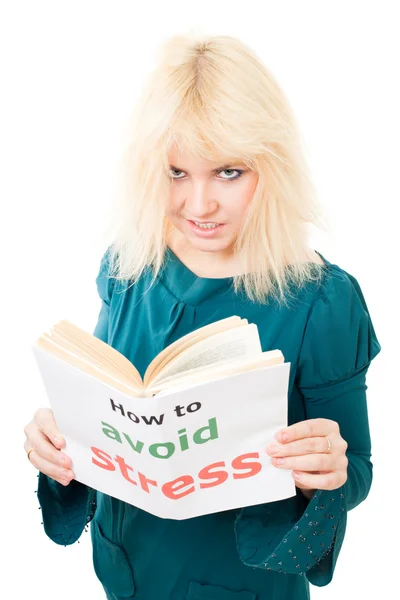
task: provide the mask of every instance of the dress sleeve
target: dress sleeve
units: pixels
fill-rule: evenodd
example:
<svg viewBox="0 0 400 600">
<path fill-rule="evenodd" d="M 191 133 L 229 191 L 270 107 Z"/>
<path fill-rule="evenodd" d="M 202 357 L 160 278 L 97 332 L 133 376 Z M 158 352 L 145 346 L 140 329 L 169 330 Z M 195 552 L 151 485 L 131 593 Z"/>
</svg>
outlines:
<svg viewBox="0 0 400 600">
<path fill-rule="evenodd" d="M 93 335 L 105 342 L 108 343 L 109 329 L 109 314 L 110 306 L 115 280 L 110 277 L 110 247 L 102 257 L 99 272 L 96 279 L 96 284 L 99 296 L 101 300 L 101 305 L 97 323 L 94 330 Z"/>
<path fill-rule="evenodd" d="M 56 481 L 39 471 L 38 476 L 38 488 L 37 492 L 39 504 L 42 511 L 42 519 L 45 532 L 50 539 L 60 545 L 70 545 L 78 540 L 86 526 L 93 518 L 96 508 L 96 490 L 89 487 L 73 479 L 68 486 L 63 486 Z M 100 268 L 96 280 L 97 289 L 101 300 L 101 306 L 96 326 L 93 335 L 107 343 L 108 339 L 108 330 L 109 314 L 112 292 L 113 280 L 109 276 L 109 249 L 108 248 L 101 260 Z"/>
<path fill-rule="evenodd" d="M 341 435 L 347 441 L 348 477 L 344 485 L 334 490 L 317 490 L 309 501 L 296 487 L 296 496 L 285 500 L 243 509 L 236 522 L 236 533 L 240 557 L 246 564 L 266 569 L 306 576 L 313 585 L 326 586 L 332 579 L 338 555 L 344 539 L 348 511 L 354 508 L 367 497 L 372 480 L 371 445 L 366 398 L 366 374 L 371 361 L 381 350 L 360 286 L 356 279 L 335 265 L 331 265 L 330 270 L 309 313 L 296 371 L 295 384 L 304 404 L 306 419 L 324 418 L 336 421 L 339 425 Z"/>
</svg>

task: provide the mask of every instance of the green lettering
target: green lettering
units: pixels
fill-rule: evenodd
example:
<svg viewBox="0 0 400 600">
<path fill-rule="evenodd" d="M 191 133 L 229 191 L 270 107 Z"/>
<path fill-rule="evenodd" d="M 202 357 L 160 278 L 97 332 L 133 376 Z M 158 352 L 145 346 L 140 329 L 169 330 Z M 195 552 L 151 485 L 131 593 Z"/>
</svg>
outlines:
<svg viewBox="0 0 400 600">
<path fill-rule="evenodd" d="M 138 440 L 136 443 L 136 444 L 132 441 L 129 435 L 125 433 L 123 433 L 123 434 L 125 438 L 128 442 L 132 449 L 136 452 L 140 454 L 142 452 L 144 445 L 144 443 Z"/>
<path fill-rule="evenodd" d="M 120 443 L 122 443 L 121 437 L 120 434 L 117 429 L 116 429 L 112 426 L 102 421 L 101 420 L 102 425 L 107 426 L 102 428 L 103 433 L 108 437 Z"/>
<path fill-rule="evenodd" d="M 216 418 L 215 417 L 208 420 L 208 426 L 203 427 L 196 431 L 193 436 L 193 439 L 196 444 L 202 444 L 208 441 L 218 438 L 218 434 Z M 202 437 L 203 432 L 209 431 L 209 437 Z"/>
<path fill-rule="evenodd" d="M 189 449 L 188 438 L 186 433 L 186 429 L 183 429 L 178 431 L 180 444 L 181 450 L 184 451 Z"/>
<path fill-rule="evenodd" d="M 154 457 L 163 459 L 167 459 L 171 457 L 174 453 L 175 451 L 175 445 L 171 442 L 167 442 L 165 443 L 153 444 L 149 446 L 149 453 Z M 159 451 L 160 448 L 165 448 L 167 452 L 166 454 L 160 454 Z"/>
</svg>

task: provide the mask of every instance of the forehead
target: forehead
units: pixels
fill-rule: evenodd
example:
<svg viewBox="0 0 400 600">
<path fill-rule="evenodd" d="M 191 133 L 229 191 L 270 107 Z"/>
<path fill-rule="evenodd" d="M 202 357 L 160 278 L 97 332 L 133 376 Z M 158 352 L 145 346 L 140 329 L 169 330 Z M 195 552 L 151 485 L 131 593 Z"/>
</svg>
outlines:
<svg viewBox="0 0 400 600">
<path fill-rule="evenodd" d="M 243 162 L 232 157 L 215 156 L 211 159 L 193 153 L 188 150 L 180 150 L 179 148 L 173 147 L 168 154 L 168 158 L 169 164 L 181 168 L 179 169 L 188 170 L 209 171 L 224 166 L 238 164 Z"/>
</svg>

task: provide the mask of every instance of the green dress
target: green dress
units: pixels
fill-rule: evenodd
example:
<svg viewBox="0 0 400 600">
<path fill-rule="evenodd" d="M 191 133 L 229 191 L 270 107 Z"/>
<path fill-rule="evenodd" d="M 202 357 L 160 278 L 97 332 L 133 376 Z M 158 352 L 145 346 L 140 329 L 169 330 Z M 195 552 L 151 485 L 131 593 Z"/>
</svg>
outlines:
<svg viewBox="0 0 400 600">
<path fill-rule="evenodd" d="M 109 253 L 103 255 L 96 283 L 102 304 L 94 335 L 111 345 L 127 357 L 143 375 L 148 364 L 164 347 L 196 328 L 232 315 L 237 315 L 257 324 L 263 350 L 280 349 L 291 364 L 288 400 L 288 424 L 311 418 L 323 417 L 339 422 L 341 435 L 348 443 L 348 479 L 342 487 L 331 491 L 317 490 L 309 501 L 298 489 L 295 496 L 285 500 L 211 514 L 180 521 L 159 518 L 124 502 L 94 490 L 74 480 L 66 488 L 39 472 L 38 493 L 45 533 L 57 544 L 68 545 L 76 542 L 89 522 L 93 546 L 94 569 L 109 600 L 132 598 L 141 600 L 302 600 L 310 597 L 309 583 L 322 587 L 331 581 L 345 532 L 347 513 L 367 497 L 372 481 L 371 445 L 368 422 L 365 378 L 370 363 L 380 349 L 363 295 L 355 278 L 322 256 L 326 269 L 321 283 L 310 282 L 294 294 L 289 306 L 283 307 L 271 301 L 266 305 L 257 304 L 234 292 L 231 278 L 199 278 L 167 248 L 163 270 L 150 290 L 151 274 L 148 269 L 134 286 L 108 277 Z"/>
</svg>

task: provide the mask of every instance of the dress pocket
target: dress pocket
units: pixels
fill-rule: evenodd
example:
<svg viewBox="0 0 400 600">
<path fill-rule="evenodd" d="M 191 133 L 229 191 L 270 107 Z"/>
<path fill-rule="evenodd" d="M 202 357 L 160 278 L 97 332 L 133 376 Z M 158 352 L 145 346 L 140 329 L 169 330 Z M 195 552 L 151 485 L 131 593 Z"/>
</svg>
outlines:
<svg viewBox="0 0 400 600">
<path fill-rule="evenodd" d="M 257 600 L 256 594 L 248 591 L 233 592 L 219 586 L 209 585 L 203 585 L 197 582 L 192 581 L 189 585 L 188 596 L 187 594 L 186 600 Z"/>
<path fill-rule="evenodd" d="M 133 598 L 135 593 L 135 588 L 132 570 L 123 548 L 107 539 L 103 534 L 97 520 L 92 520 L 93 533 L 92 537 L 93 553 L 93 563 L 95 572 L 98 578 L 105 588 L 110 592 L 121 598 Z"/>
</svg>

